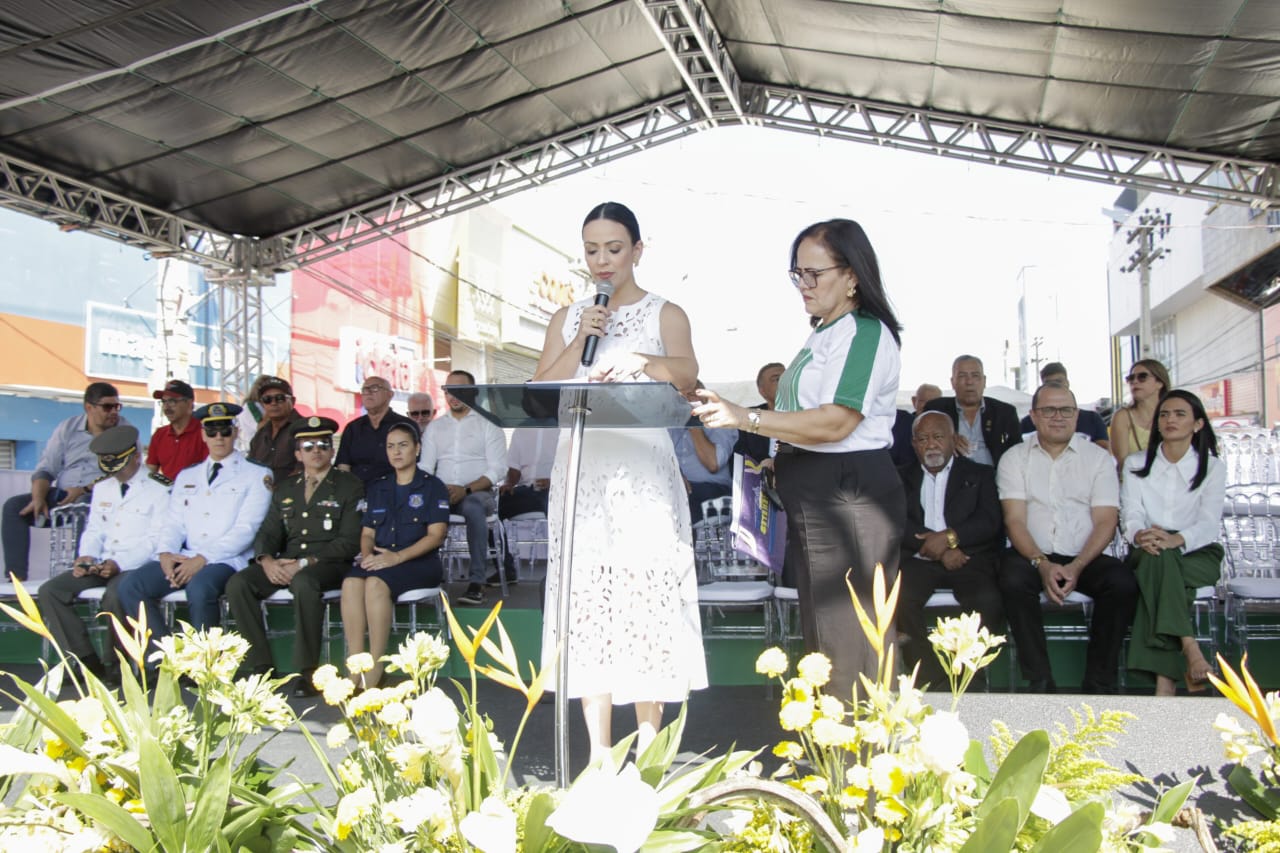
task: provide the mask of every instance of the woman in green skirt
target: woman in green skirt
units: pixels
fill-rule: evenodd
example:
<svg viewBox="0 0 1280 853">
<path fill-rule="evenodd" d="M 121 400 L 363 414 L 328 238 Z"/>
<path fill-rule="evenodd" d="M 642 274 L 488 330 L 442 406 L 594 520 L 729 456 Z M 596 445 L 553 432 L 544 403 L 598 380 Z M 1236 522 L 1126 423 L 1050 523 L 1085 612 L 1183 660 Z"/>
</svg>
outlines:
<svg viewBox="0 0 1280 853">
<path fill-rule="evenodd" d="M 1217 583 L 1224 551 L 1218 541 L 1225 491 L 1226 467 L 1218 460 L 1216 438 L 1198 396 L 1181 389 L 1168 392 L 1158 405 L 1147 449 L 1126 459 L 1121 498 L 1121 513 L 1124 535 L 1132 547 L 1129 562 L 1136 572 L 1140 593 L 1128 656 L 1128 668 L 1156 674 L 1156 695 L 1174 695 L 1177 678 L 1183 678 L 1189 691 L 1203 691 L 1212 668 L 1194 639 L 1190 611 L 1197 589 Z"/>
</svg>

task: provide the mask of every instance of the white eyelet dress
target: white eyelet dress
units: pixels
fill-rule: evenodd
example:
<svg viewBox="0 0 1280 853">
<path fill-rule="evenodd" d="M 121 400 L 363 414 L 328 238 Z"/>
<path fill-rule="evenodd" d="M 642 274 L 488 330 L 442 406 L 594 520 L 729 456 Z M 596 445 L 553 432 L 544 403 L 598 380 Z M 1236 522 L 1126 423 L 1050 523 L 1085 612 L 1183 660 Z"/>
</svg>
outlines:
<svg viewBox="0 0 1280 853">
<path fill-rule="evenodd" d="M 570 606 L 568 695 L 573 698 L 611 693 L 614 705 L 649 701 L 684 702 L 690 690 L 707 687 L 687 497 L 667 429 L 585 430 L 577 501 Z M 664 299 L 648 293 L 635 304 L 615 309 L 598 347 L 597 366 L 625 353 L 665 354 L 658 323 Z M 563 430 L 551 479 L 549 502 L 549 563 L 543 624 L 542 665 L 550 667 L 546 684 L 554 690 L 557 647 L 556 608 L 565 475 L 568 452 L 568 430 Z M 570 306 L 563 329 L 566 346 L 575 338 L 582 311 L 593 302 L 585 299 Z M 591 369 L 579 366 L 577 377 L 584 377 Z"/>
</svg>

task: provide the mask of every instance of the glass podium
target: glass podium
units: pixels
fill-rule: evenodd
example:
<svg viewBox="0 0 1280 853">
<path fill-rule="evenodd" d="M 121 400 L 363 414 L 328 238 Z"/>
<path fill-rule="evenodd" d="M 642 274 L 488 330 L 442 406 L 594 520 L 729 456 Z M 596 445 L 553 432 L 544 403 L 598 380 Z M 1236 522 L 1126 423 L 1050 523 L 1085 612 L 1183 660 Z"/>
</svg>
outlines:
<svg viewBox="0 0 1280 853">
<path fill-rule="evenodd" d="M 502 429 L 549 428 L 569 430 L 568 460 L 562 512 L 558 592 L 554 616 L 560 641 L 556 671 L 555 729 L 556 785 L 564 789 L 569 784 L 567 671 L 570 587 L 573 551 L 573 533 L 584 429 L 665 428 L 702 427 L 699 421 L 691 416 L 691 405 L 670 382 L 599 383 L 573 382 L 532 382 L 523 384 L 447 385 L 444 390 Z"/>
</svg>

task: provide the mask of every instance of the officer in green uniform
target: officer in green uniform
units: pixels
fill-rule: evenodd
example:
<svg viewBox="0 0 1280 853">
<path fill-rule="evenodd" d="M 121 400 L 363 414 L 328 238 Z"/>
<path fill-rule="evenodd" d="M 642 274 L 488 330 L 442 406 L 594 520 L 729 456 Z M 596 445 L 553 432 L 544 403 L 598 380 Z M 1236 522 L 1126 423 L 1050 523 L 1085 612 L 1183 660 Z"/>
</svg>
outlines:
<svg viewBox="0 0 1280 853">
<path fill-rule="evenodd" d="M 239 632 L 251 643 L 245 664 L 254 672 L 266 672 L 274 666 L 259 602 L 286 587 L 293 595 L 295 620 L 294 667 L 300 674 L 293 692 L 301 698 L 315 694 L 310 678 L 322 652 L 323 592 L 340 588 L 344 574 L 359 551 L 364 487 L 357 476 L 333 467 L 333 436 L 339 427 L 333 419 L 315 416 L 296 420 L 291 429 L 295 453 L 303 471 L 276 485 L 269 510 L 254 542 L 254 561 L 228 582 L 225 595 Z"/>
</svg>

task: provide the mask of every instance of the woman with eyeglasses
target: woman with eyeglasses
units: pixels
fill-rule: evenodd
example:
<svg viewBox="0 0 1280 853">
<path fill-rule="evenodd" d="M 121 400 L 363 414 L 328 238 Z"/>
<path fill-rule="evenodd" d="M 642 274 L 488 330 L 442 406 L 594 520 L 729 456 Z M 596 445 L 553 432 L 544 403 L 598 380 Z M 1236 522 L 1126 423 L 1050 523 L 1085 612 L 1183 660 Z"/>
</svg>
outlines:
<svg viewBox="0 0 1280 853">
<path fill-rule="evenodd" d="M 872 583 L 877 564 L 883 566 L 889 584 L 896 575 L 905 516 L 905 492 L 890 454 L 900 370 L 900 328 L 884 290 L 875 253 L 860 224 L 839 218 L 807 227 L 792 242 L 790 274 L 815 329 L 782 376 L 773 411 L 749 409 L 721 400 L 714 392 L 699 391 L 706 402 L 693 410 L 707 427 L 745 430 L 777 439 L 776 481 L 788 518 L 787 564 L 795 567 L 802 628 L 807 649 L 824 653 L 833 663 L 829 692 L 847 701 L 859 672 L 875 679 L 877 657 L 854 618 L 846 584 L 846 574 L 865 611 L 872 612 Z"/>
<path fill-rule="evenodd" d="M 414 423 L 403 421 L 392 424 L 386 432 L 385 453 L 393 472 L 373 481 L 367 488 L 358 565 L 348 570 L 342 584 L 341 609 L 348 656 L 363 652 L 366 629 L 374 667 L 357 681 L 357 688 L 377 686 L 384 672 L 381 658 L 387 651 L 395 601 L 410 590 L 438 587 L 443 579 L 443 566 L 438 552 L 448 532 L 449 496 L 444 482 L 419 468 L 420 436 Z"/>
<path fill-rule="evenodd" d="M 1129 560 L 1136 573 L 1140 593 L 1129 648 L 1127 668 L 1156 674 L 1156 695 L 1174 695 L 1177 680 L 1182 677 L 1189 691 L 1203 691 L 1213 666 L 1205 659 L 1194 634 L 1189 612 L 1198 588 L 1217 583 L 1224 551 L 1218 542 L 1227 471 L 1218 458 L 1216 437 L 1199 397 L 1180 388 L 1168 392 L 1159 403 L 1147 448 L 1126 458 L 1121 497 L 1122 530 L 1132 547 Z"/>
<path fill-rule="evenodd" d="M 640 756 L 657 735 L 665 702 L 684 702 L 690 691 L 707 687 L 688 503 L 671 438 L 665 429 L 587 430 L 583 440 L 574 529 L 572 574 L 569 586 L 568 698 L 580 698 L 593 762 L 612 748 L 612 705 L 633 704 L 637 727 L 636 752 Z M 599 382 L 669 382 L 685 393 L 694 387 L 698 369 L 687 315 L 679 306 L 639 287 L 634 273 L 645 250 L 635 213 L 620 203 L 608 202 L 591 209 L 582 224 L 583 256 L 593 279 L 613 285 L 607 307 L 585 297 L 558 311 L 550 321 L 535 380 L 587 379 Z M 550 542 L 542 648 L 544 667 L 550 667 L 546 683 L 555 690 L 559 639 L 556 615 L 560 581 L 559 543 L 568 459 L 567 435 L 557 449 L 548 497 Z M 582 364 L 591 339 L 599 342 L 594 361 Z"/>
<path fill-rule="evenodd" d="M 1125 378 L 1130 390 L 1131 404 L 1119 409 L 1114 413 L 1110 426 L 1110 436 L 1111 450 L 1124 477 L 1125 460 L 1132 453 L 1146 450 L 1153 425 L 1157 405 L 1162 397 L 1172 386 L 1168 372 L 1162 363 L 1154 359 L 1144 359 L 1135 363 Z"/>
</svg>

